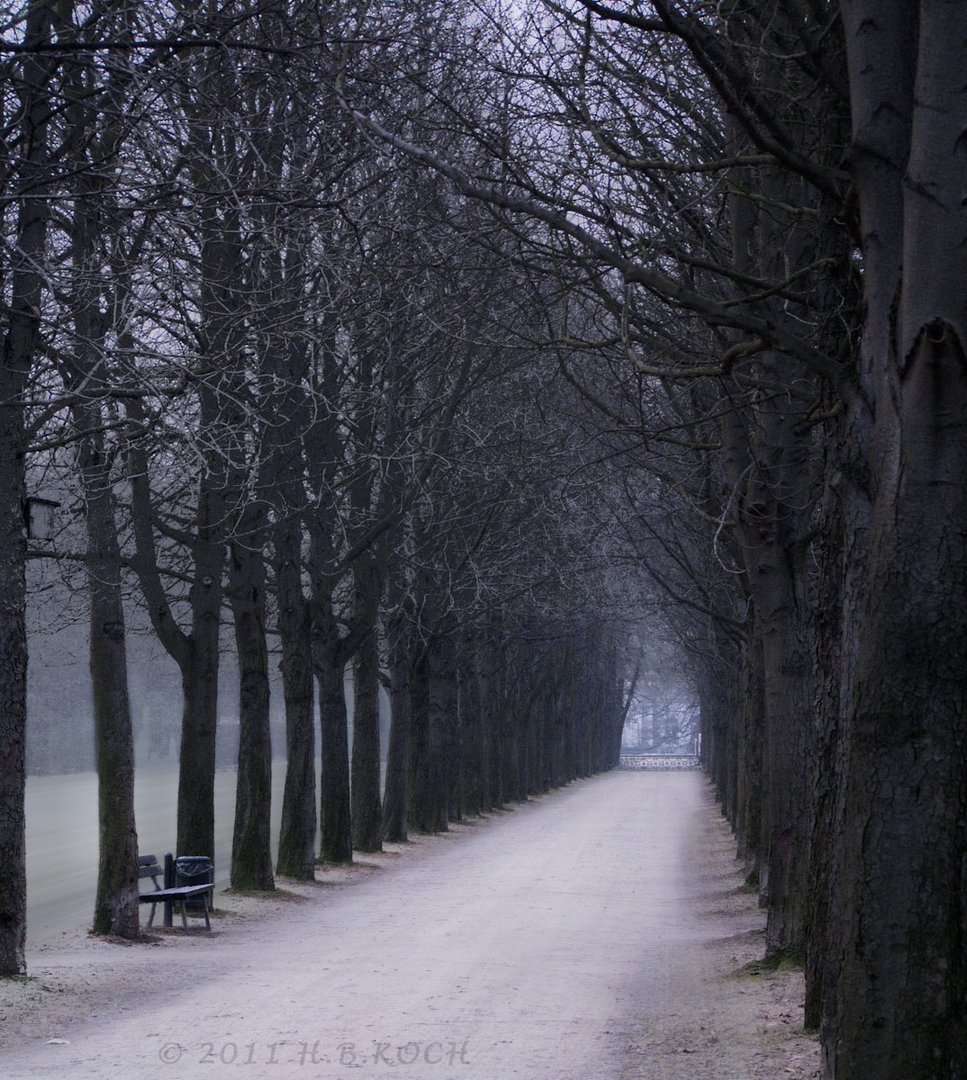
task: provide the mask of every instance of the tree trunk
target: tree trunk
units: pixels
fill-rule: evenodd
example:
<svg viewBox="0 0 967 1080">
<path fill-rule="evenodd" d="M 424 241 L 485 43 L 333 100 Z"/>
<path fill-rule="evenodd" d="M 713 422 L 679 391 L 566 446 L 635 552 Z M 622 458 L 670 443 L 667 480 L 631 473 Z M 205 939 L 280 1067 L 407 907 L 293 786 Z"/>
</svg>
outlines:
<svg viewBox="0 0 967 1080">
<path fill-rule="evenodd" d="M 130 563 L 138 577 L 152 626 L 165 649 L 179 666 L 183 695 L 182 732 L 179 771 L 176 853 L 214 858 L 214 786 L 222 580 L 225 556 L 225 517 L 224 456 L 216 445 L 206 446 L 207 463 L 199 486 L 191 551 L 193 580 L 188 596 L 192 632 L 186 634 L 179 626 L 167 598 L 158 563 L 153 522 L 154 513 L 146 448 L 142 442 L 133 437 L 129 445 L 128 479 L 131 487 L 131 517 L 136 549 Z M 203 385 L 199 387 L 202 429 L 216 442 L 215 421 L 219 409 L 211 391 Z M 142 431 L 147 423 L 142 403 L 135 395 L 124 402 L 132 431 Z"/>
<path fill-rule="evenodd" d="M 138 846 L 134 805 L 134 741 L 128 686 L 125 625 L 121 584 L 121 555 L 118 543 L 109 464 L 105 451 L 100 407 L 96 401 L 78 399 L 72 407 L 76 433 L 80 435 L 78 450 L 78 467 L 84 499 L 87 542 L 87 581 L 89 597 L 89 650 L 93 697 L 98 779 L 99 862 L 92 932 L 136 939 L 139 933 L 139 915 L 137 862 Z M 90 357 L 70 363 L 75 392 L 86 382 L 90 392 L 103 382 L 103 374 L 95 371 L 98 361 Z M 79 349 L 84 350 L 93 338 L 93 330 L 78 311 Z"/>
<path fill-rule="evenodd" d="M 500 787 L 503 801 L 510 802 L 520 801 L 519 778 L 521 763 L 519 700 L 518 689 L 513 669 L 505 670 L 501 677 L 502 691 L 499 701 L 499 714 L 498 718 Z"/>
<path fill-rule="evenodd" d="M 178 855 L 204 856 L 214 860 L 214 790 L 217 702 L 217 667 L 206 661 L 211 652 L 192 646 L 188 662 L 182 672 L 183 712 L 177 808 L 176 850 Z"/>
<path fill-rule="evenodd" d="M 182 682 L 183 704 L 178 800 L 176 848 L 179 855 L 214 857 L 214 785 L 219 657 L 219 641 L 224 553 L 224 501 L 206 476 L 201 483 L 196 511 L 196 532 L 192 550 L 194 580 L 188 594 L 193 628 L 188 635 L 177 625 L 166 596 L 158 565 L 152 521 L 153 512 L 145 447 L 133 442 L 129 452 L 129 477 L 132 493 L 132 520 L 136 549 L 131 564 L 139 579 L 152 625 L 166 650 L 178 664 Z M 139 401 L 134 397 L 125 404 L 134 429 L 142 428 L 145 418 Z"/>
<path fill-rule="evenodd" d="M 222 586 L 224 558 L 224 498 L 214 485 L 203 483 L 200 492 L 193 557 L 195 578 L 189 593 L 192 621 L 188 662 L 182 669 L 184 705 L 180 754 L 176 847 L 179 855 L 205 856 L 214 860 L 214 779 L 216 763 L 216 741 Z"/>
<path fill-rule="evenodd" d="M 100 315 L 102 252 L 110 207 L 104 204 L 104 180 L 89 169 L 87 155 L 92 142 L 106 157 L 115 158 L 118 136 L 111 130 L 98 142 L 97 120 L 87 107 L 88 88 L 79 69 L 71 67 L 68 82 L 74 141 L 70 156 L 75 172 L 75 196 L 71 218 L 74 343 L 62 362 L 65 385 L 72 396 L 71 412 L 77 445 L 77 469 L 83 495 L 87 553 L 86 571 L 89 603 L 89 657 L 92 682 L 99 797 L 99 864 L 92 932 L 132 939 L 139 935 L 138 848 L 134 806 L 134 739 L 129 695 L 121 561 L 113 494 L 111 455 L 106 444 L 102 398 L 109 384 L 105 319 Z M 113 100 L 120 98 L 120 88 L 114 87 Z"/>
<path fill-rule="evenodd" d="M 848 752 L 843 776 L 844 812 L 836 898 L 839 909 L 855 913 L 841 944 L 835 1019 L 836 1041 L 826 1049 L 836 1076 L 873 1075 L 889 1080 L 921 1080 L 967 1076 L 967 954 L 963 948 L 967 933 L 967 818 L 967 721 L 963 707 L 967 689 L 967 508 L 962 479 L 967 463 L 967 380 L 964 351 L 953 330 L 927 326 L 918 341 L 904 373 L 898 440 L 902 469 L 880 477 L 872 527 L 869 580 L 858 656 Z"/>
<path fill-rule="evenodd" d="M 273 567 L 277 599 L 278 625 L 282 657 L 280 665 L 286 723 L 286 763 L 277 866 L 277 873 L 302 880 L 314 880 L 316 855 L 317 813 L 315 759 L 315 728 L 309 610 L 303 588 L 302 513 L 305 496 L 302 477 L 302 429 L 305 412 L 305 396 L 302 386 L 306 365 L 305 351 L 298 336 L 294 342 L 273 342 L 268 355 L 280 354 L 288 360 L 279 373 L 285 391 L 280 396 L 277 423 L 268 425 L 265 438 L 270 460 L 264 467 L 276 518 L 272 533 Z M 287 309 L 278 324 L 289 327 L 294 317 Z"/>
<path fill-rule="evenodd" d="M 383 830 L 380 784 L 381 780 L 379 717 L 379 655 L 376 622 L 379 600 L 379 580 L 375 565 L 369 557 L 361 556 L 354 565 L 355 619 L 370 627 L 363 634 L 354 657 L 354 704 L 351 793 L 352 846 L 355 850 L 368 852 L 381 851 Z"/>
<path fill-rule="evenodd" d="M 261 545 L 255 541 L 262 531 L 249 523 L 231 546 L 229 595 L 234 619 L 235 637 L 240 678 L 238 766 L 230 880 L 233 889 L 274 891 L 271 854 L 271 805 L 272 759 L 269 706 L 268 653 L 265 632 L 265 571 Z"/>
<path fill-rule="evenodd" d="M 384 800 L 384 840 L 391 842 L 405 842 L 408 838 L 407 827 L 409 796 L 410 750 L 410 672 L 411 658 L 408 651 L 404 626 L 402 618 L 393 618 L 388 629 L 389 647 L 391 721 Z"/>
<path fill-rule="evenodd" d="M 568 784 L 578 776 L 577 726 L 576 721 L 577 699 L 577 669 L 570 647 L 564 653 L 568 659 L 562 670 L 567 674 L 562 681 L 561 701 L 562 705 L 563 740 L 563 776 L 562 783 Z"/>
<path fill-rule="evenodd" d="M 25 578 L 24 475 L 25 436 L 23 395 L 39 338 L 43 279 L 43 261 L 50 208 L 44 194 L 47 169 L 47 124 L 50 114 L 47 96 L 51 92 L 49 63 L 27 51 L 22 66 L 19 192 L 29 192 L 33 197 L 19 202 L 17 232 L 0 369 L 0 844 L 5 870 L 0 876 L 0 976 L 23 974 L 26 916 L 25 830 L 24 807 L 27 648 L 25 626 L 26 590 Z M 37 0 L 29 5 L 24 28 L 24 43 L 45 42 L 50 36 L 51 4 Z"/>
<path fill-rule="evenodd" d="M 481 769 L 481 805 L 485 812 L 500 808 L 503 804 L 503 794 L 501 786 L 499 716 L 499 706 L 497 682 L 497 665 L 499 661 L 499 651 L 484 631 L 478 642 L 478 666 L 477 671 L 479 688 L 482 762 Z"/>
<path fill-rule="evenodd" d="M 380 753 L 378 696 L 379 686 L 379 669 L 375 626 L 372 632 L 362 641 L 354 659 L 354 709 L 352 759 L 351 804 L 353 847 L 357 851 L 371 852 L 381 850 L 383 833 L 380 788 Z"/>
<path fill-rule="evenodd" d="M 456 810 L 450 803 L 452 789 L 451 776 L 459 766 L 455 734 L 457 719 L 457 691 L 455 667 L 455 648 L 452 634 L 448 633 L 432 639 L 428 646 L 428 720 L 430 755 L 431 811 L 429 832 L 444 832 Z"/>
<path fill-rule="evenodd" d="M 744 861 L 746 880 L 750 883 L 759 883 L 760 870 L 763 864 L 762 816 L 764 800 L 763 791 L 764 720 L 762 658 L 760 637 L 750 633 L 742 661 L 740 693 L 741 713 L 738 718 L 737 803 L 738 813 L 736 825 L 737 843 L 737 856 Z"/>
<path fill-rule="evenodd" d="M 347 714 L 344 685 L 344 668 L 334 619 L 328 610 L 314 621 L 313 662 L 318 682 L 321 726 L 322 757 L 320 823 L 321 831 L 320 860 L 327 863 L 348 863 L 352 861 L 351 809 Z"/>
<path fill-rule="evenodd" d="M 762 891 L 768 902 L 766 946 L 769 956 L 788 955 L 801 960 L 805 937 L 805 887 L 810 833 L 805 781 L 813 693 L 811 640 L 804 626 L 804 604 L 797 594 L 797 581 L 789 569 L 790 557 L 775 549 L 773 563 L 767 551 L 760 549 L 754 590 L 756 599 L 754 622 L 762 651 L 763 697 L 765 724 L 764 767 L 765 799 L 763 809 Z M 759 614 L 764 608 L 769 618 Z"/>
<path fill-rule="evenodd" d="M 296 603 L 284 617 L 280 612 L 281 663 L 283 692 L 285 704 L 287 761 L 284 787 L 277 867 L 278 874 L 304 880 L 313 880 L 315 873 L 315 848 L 317 827 L 313 685 L 309 639 L 308 609 L 304 603 Z M 277 570 L 276 579 L 282 609 L 284 595 L 289 595 Z M 301 602 L 301 584 L 298 597 Z"/>
<path fill-rule="evenodd" d="M 0 497 L 2 504 L 0 535 L 0 847 L 4 860 L 4 872 L 0 877 L 0 976 L 20 975 L 25 971 L 24 951 L 26 920 L 25 830 L 24 808 L 25 778 L 26 673 L 27 663 L 25 624 L 26 589 L 25 582 L 25 533 L 23 513 L 24 480 L 23 471 L 23 427 L 21 397 L 24 386 L 23 373 L 8 363 L 9 345 L 0 375 Z"/>
<path fill-rule="evenodd" d="M 838 966 L 834 1013 L 824 1025 L 823 1040 L 828 1072 L 839 1078 L 874 1076 L 882 1080 L 953 1080 L 967 1075 L 967 861 L 967 559 L 967 357 L 967 302 L 965 298 L 967 214 L 963 199 L 963 84 L 967 15 L 963 5 L 934 2 L 885 6 L 859 1 L 842 5 L 849 53 L 855 140 L 851 160 L 861 216 L 866 312 L 862 373 L 874 389 L 875 407 L 870 459 L 874 502 L 870 525 L 869 570 L 858 627 L 849 623 L 846 640 L 858 639 L 841 781 L 844 814 L 831 911 L 852 916 L 834 948 Z M 858 598 L 846 595 L 846 617 Z"/>
<path fill-rule="evenodd" d="M 410 712 L 411 718 L 411 752 L 409 826 L 414 832 L 431 833 L 448 831 L 449 770 L 446 758 L 448 734 L 447 729 L 453 718 L 456 703 L 452 661 L 452 644 L 449 639 L 433 637 L 420 650 L 414 661 L 411 676 Z"/>
<path fill-rule="evenodd" d="M 408 819 L 408 828 L 414 832 L 429 833 L 434 832 L 432 738 L 430 726 L 429 685 L 429 644 L 421 645 L 413 658 L 410 676 L 410 761 Z"/>
<path fill-rule="evenodd" d="M 867 469 L 871 415 L 863 394 L 856 393 L 844 419 L 830 439 L 826 504 L 821 529 L 814 640 L 816 649 L 817 695 L 811 776 L 814 800 L 806 915 L 807 937 L 804 1022 L 807 1028 L 819 1028 L 824 1019 L 829 1030 L 835 1028 L 835 998 L 840 952 L 839 935 L 846 921 L 838 914 L 837 847 L 842 817 L 845 812 L 842 769 L 847 742 L 855 672 L 855 643 L 844 638 L 847 628 L 859 626 L 866 585 L 870 499 Z"/>
<path fill-rule="evenodd" d="M 99 861 L 93 932 L 135 939 L 139 933 L 138 875 L 137 870 L 138 846 L 134 806 L 134 745 L 128 689 L 125 632 L 120 575 L 120 556 L 109 486 L 91 490 L 89 469 L 81 468 L 84 479 L 88 541 L 88 586 L 90 594 L 90 655 L 97 754 L 99 821 Z"/>
<path fill-rule="evenodd" d="M 457 665 L 459 730 L 461 754 L 460 761 L 460 802 L 462 815 L 471 817 L 479 815 L 483 809 L 482 784 L 486 775 L 486 760 L 483 746 L 477 640 L 472 628 L 465 628 L 460 639 L 460 657 Z"/>
</svg>

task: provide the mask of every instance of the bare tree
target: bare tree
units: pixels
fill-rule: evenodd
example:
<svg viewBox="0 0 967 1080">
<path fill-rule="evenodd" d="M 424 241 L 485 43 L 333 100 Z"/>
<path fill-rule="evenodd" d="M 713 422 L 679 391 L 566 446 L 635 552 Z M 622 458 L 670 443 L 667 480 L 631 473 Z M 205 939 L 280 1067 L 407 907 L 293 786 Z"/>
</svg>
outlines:
<svg viewBox="0 0 967 1080">
<path fill-rule="evenodd" d="M 50 214 L 49 191 L 52 167 L 48 137 L 50 118 L 49 97 L 57 66 L 55 58 L 28 51 L 18 60 L 6 63 L 3 74 L 4 124 L 9 146 L 17 148 L 16 158 L 4 155 L 4 180 L 18 210 L 12 242 L 3 260 L 8 313 L 0 373 L 0 464 L 3 532 L 0 536 L 0 698 L 0 849 L 4 851 L 5 871 L 0 881 L 0 975 L 21 975 L 25 965 L 26 886 L 24 813 L 26 692 L 25 573 L 24 478 L 25 442 L 23 397 L 40 337 L 44 284 L 44 259 Z M 29 5 L 23 20 L 23 41 L 29 48 L 51 40 L 55 5 L 38 0 Z"/>
<path fill-rule="evenodd" d="M 138 847 L 134 807 L 134 743 L 128 683 L 121 554 L 114 503 L 116 447 L 108 439 L 110 395 L 118 379 L 111 369 L 111 341 L 122 328 L 110 325 L 112 312 L 117 316 L 123 280 L 105 289 L 114 269 L 118 210 L 114 196 L 115 172 L 125 132 L 123 114 L 133 73 L 115 56 L 105 72 L 83 59 L 65 64 L 66 152 L 73 186 L 68 241 L 72 255 L 64 291 L 65 325 L 73 324 L 73 338 L 65 347 L 61 363 L 77 445 L 77 470 L 83 495 L 87 548 L 86 570 L 89 601 L 89 641 L 98 773 L 99 868 L 93 932 L 131 938 L 139 933 L 137 861 Z M 81 31 L 70 24 L 61 28 L 62 37 L 79 46 L 91 35 L 109 34 L 120 42 L 131 36 L 129 12 L 121 5 Z"/>
</svg>

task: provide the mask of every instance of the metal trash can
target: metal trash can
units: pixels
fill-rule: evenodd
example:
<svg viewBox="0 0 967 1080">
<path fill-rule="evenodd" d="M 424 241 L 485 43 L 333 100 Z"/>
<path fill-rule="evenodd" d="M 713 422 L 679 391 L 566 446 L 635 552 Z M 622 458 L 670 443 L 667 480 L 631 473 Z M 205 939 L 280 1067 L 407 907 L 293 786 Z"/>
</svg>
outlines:
<svg viewBox="0 0 967 1080">
<path fill-rule="evenodd" d="M 183 856 L 175 859 L 175 887 L 192 886 L 203 884 L 209 884 L 214 882 L 214 867 L 210 858 L 203 856 Z M 187 898 L 186 904 L 187 910 L 198 911 L 203 911 L 205 907 L 205 898 L 202 894 Z"/>
</svg>

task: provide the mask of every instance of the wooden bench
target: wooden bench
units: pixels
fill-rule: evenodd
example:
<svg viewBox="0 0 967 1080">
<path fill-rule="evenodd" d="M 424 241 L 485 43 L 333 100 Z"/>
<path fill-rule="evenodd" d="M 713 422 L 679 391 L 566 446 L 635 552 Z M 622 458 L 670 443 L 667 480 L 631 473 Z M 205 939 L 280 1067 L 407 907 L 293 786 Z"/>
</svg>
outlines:
<svg viewBox="0 0 967 1080">
<path fill-rule="evenodd" d="M 147 927 L 152 928 L 157 903 L 173 904 L 180 911 L 183 928 L 187 932 L 186 902 L 191 897 L 201 897 L 206 928 L 211 929 L 209 914 L 214 888 L 214 883 L 164 888 L 159 882 L 160 877 L 164 881 L 164 872 L 155 855 L 139 855 L 138 880 L 151 877 L 156 891 L 143 894 L 139 893 L 139 902 L 152 904 Z"/>
</svg>

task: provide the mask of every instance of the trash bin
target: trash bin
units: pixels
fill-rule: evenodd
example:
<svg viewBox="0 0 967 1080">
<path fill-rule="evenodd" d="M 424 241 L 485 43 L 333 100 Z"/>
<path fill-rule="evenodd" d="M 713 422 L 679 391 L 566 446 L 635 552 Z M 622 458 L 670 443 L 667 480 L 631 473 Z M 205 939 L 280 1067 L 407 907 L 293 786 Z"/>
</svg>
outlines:
<svg viewBox="0 0 967 1080">
<path fill-rule="evenodd" d="M 206 856 L 182 856 L 175 859 L 175 886 L 180 887 L 214 883 L 214 870 L 212 861 Z M 205 907 L 205 898 L 202 894 L 188 898 L 186 904 L 187 910 L 203 911 Z"/>
</svg>

